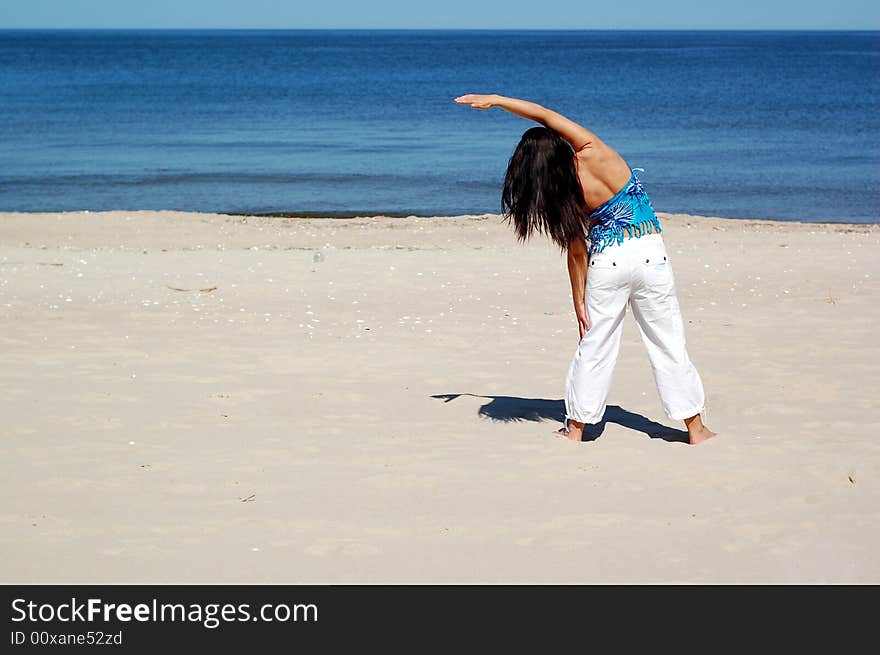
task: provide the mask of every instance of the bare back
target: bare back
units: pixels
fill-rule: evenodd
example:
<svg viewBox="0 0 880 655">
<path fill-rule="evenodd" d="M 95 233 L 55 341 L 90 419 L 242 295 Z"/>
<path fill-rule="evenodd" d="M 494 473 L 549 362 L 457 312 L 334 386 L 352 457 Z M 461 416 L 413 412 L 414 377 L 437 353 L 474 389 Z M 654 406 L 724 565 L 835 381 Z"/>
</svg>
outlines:
<svg viewBox="0 0 880 655">
<path fill-rule="evenodd" d="M 586 203 L 585 210 L 590 212 L 611 198 L 627 184 L 631 175 L 631 170 L 629 166 L 620 154 L 602 142 L 598 142 L 575 153 L 574 159 L 579 180 Z"/>
</svg>

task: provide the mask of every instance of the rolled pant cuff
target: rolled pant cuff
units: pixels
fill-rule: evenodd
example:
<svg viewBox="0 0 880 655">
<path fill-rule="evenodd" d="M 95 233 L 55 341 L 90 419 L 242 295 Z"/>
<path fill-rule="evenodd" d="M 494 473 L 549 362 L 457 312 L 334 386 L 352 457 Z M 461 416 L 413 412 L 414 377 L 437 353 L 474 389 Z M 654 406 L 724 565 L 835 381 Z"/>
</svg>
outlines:
<svg viewBox="0 0 880 655">
<path fill-rule="evenodd" d="M 705 405 L 700 405 L 702 406 L 694 407 L 693 409 L 682 412 L 667 413 L 667 416 L 672 420 L 683 420 L 687 418 L 690 418 L 698 414 L 702 415 L 705 410 Z"/>
<path fill-rule="evenodd" d="M 601 422 L 604 416 L 604 412 L 596 418 L 583 419 L 566 414 L 565 419 L 566 426 L 570 420 L 572 420 L 581 423 L 593 425 L 597 424 Z"/>
</svg>

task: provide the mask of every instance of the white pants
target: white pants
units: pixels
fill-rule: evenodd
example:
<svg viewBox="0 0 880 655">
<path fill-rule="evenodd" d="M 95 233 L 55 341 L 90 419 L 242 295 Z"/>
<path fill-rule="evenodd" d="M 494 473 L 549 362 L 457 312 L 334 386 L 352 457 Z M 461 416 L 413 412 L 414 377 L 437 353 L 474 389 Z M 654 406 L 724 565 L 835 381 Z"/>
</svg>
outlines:
<svg viewBox="0 0 880 655">
<path fill-rule="evenodd" d="M 603 417 L 619 347 L 626 306 L 630 303 L 651 362 L 655 383 L 665 412 L 670 419 L 679 420 L 703 413 L 705 401 L 704 391 L 698 372 L 687 355 L 683 324 L 677 299 L 672 269 L 661 234 L 655 233 L 635 238 L 625 238 L 622 244 L 614 244 L 590 256 L 586 288 L 587 317 L 591 327 L 579 343 L 567 376 L 565 399 L 566 419 L 591 424 L 599 423 Z"/>
</svg>

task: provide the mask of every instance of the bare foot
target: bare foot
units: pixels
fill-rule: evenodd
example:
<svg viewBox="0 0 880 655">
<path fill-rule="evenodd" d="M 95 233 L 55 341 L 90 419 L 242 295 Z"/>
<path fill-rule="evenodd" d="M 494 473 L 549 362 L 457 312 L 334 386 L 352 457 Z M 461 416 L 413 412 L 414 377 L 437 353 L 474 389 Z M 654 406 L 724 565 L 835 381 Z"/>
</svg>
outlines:
<svg viewBox="0 0 880 655">
<path fill-rule="evenodd" d="M 571 441 L 578 442 L 582 441 L 583 425 L 582 423 L 579 427 L 571 421 L 570 423 L 571 427 L 563 427 L 553 433 L 554 435 L 563 437 Z"/>
<path fill-rule="evenodd" d="M 700 414 L 698 414 L 684 420 L 689 436 L 689 444 L 696 445 L 717 435 L 707 428 L 702 422 Z"/>
<path fill-rule="evenodd" d="M 691 445 L 696 445 L 710 438 L 714 437 L 717 433 L 713 432 L 703 425 L 699 428 L 692 431 L 689 430 L 689 441 Z"/>
</svg>

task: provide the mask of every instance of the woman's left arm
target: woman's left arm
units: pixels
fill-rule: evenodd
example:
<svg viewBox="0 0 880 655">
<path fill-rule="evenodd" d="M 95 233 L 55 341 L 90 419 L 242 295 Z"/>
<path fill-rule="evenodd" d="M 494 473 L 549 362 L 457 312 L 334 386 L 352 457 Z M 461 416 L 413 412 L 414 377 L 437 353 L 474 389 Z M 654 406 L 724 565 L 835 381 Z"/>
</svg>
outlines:
<svg viewBox="0 0 880 655">
<path fill-rule="evenodd" d="M 457 104 L 468 104 L 477 109 L 487 109 L 497 106 L 517 115 L 537 122 L 557 132 L 563 138 L 570 143 L 576 152 L 593 146 L 600 141 L 596 135 L 582 126 L 566 117 L 546 107 L 530 101 L 493 94 L 484 95 L 478 94 L 468 94 L 454 98 Z"/>
<path fill-rule="evenodd" d="M 590 329 L 589 318 L 587 314 L 585 294 L 587 278 L 589 267 L 589 254 L 585 243 L 582 239 L 576 238 L 571 240 L 567 252 L 567 262 L 576 317 L 578 323 L 579 339 L 583 339 L 586 331 Z"/>
</svg>

